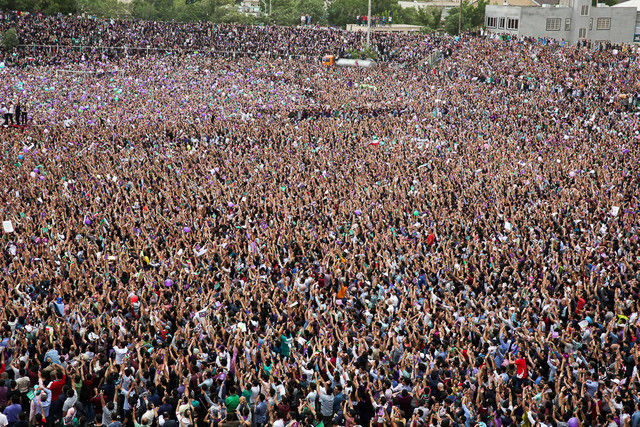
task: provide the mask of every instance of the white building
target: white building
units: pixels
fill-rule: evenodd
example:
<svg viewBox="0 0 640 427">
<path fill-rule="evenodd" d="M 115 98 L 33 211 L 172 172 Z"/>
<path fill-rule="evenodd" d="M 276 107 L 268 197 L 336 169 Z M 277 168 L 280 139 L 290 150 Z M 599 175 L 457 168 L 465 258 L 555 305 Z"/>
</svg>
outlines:
<svg viewBox="0 0 640 427">
<path fill-rule="evenodd" d="M 485 13 L 485 26 L 489 33 L 507 34 L 522 37 L 546 38 L 565 41 L 574 44 L 582 40 L 590 40 L 595 42 L 608 41 L 615 43 L 633 43 L 636 26 L 637 9 L 633 7 L 610 7 L 600 4 L 596 7 L 592 7 L 591 0 L 561 0 L 560 4 L 555 6 L 546 4 L 538 7 L 506 6 L 487 5 Z"/>
</svg>

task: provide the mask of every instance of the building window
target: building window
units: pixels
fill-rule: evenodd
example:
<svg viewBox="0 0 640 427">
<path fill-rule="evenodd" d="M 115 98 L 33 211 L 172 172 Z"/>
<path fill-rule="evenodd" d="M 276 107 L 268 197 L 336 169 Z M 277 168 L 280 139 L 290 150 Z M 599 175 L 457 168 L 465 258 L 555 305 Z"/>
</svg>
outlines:
<svg viewBox="0 0 640 427">
<path fill-rule="evenodd" d="M 560 30 L 562 21 L 561 18 L 547 18 L 546 23 L 546 30 L 549 31 L 558 31 Z"/>
<path fill-rule="evenodd" d="M 510 30 L 518 30 L 519 20 L 514 18 L 508 18 L 507 21 L 507 29 Z"/>
<path fill-rule="evenodd" d="M 581 10 L 581 16 L 588 16 L 589 12 L 589 5 L 582 5 Z"/>
<path fill-rule="evenodd" d="M 497 25 L 497 18 L 495 17 L 487 17 L 487 21 L 486 26 L 489 28 L 495 28 Z"/>
<path fill-rule="evenodd" d="M 566 18 L 565 21 L 565 31 L 570 31 L 571 29 L 571 18 Z"/>
<path fill-rule="evenodd" d="M 582 39 L 586 38 L 586 28 L 580 28 L 579 31 L 579 35 L 578 37 Z"/>
<path fill-rule="evenodd" d="M 596 26 L 597 30 L 610 30 L 611 28 L 611 18 L 598 18 L 596 23 L 597 27 Z"/>
<path fill-rule="evenodd" d="M 498 28 L 500 29 L 504 29 L 505 27 L 505 19 L 506 18 L 502 17 L 500 18 L 499 19 L 499 24 Z"/>
</svg>

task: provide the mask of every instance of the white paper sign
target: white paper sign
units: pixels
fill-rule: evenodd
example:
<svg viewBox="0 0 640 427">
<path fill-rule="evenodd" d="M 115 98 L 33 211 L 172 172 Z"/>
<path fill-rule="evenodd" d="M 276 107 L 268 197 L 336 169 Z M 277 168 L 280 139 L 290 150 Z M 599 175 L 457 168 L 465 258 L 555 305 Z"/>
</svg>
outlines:
<svg viewBox="0 0 640 427">
<path fill-rule="evenodd" d="M 588 321 L 586 320 L 583 320 L 577 324 L 582 328 L 580 329 L 585 329 L 588 325 Z"/>
<path fill-rule="evenodd" d="M 199 250 L 200 251 L 194 249 L 194 254 L 195 252 L 196 257 L 199 257 L 207 253 L 208 251 L 208 249 L 207 248 L 203 248 Z"/>
<path fill-rule="evenodd" d="M 621 207 L 616 206 L 612 206 L 611 211 L 611 215 L 615 217 L 616 216 L 618 215 L 620 208 Z"/>
<path fill-rule="evenodd" d="M 505 222 L 504 226 L 506 231 L 511 231 L 512 229 L 512 224 L 509 222 Z"/>
<path fill-rule="evenodd" d="M 11 220 L 6 220 L 8 221 L 3 221 L 3 230 L 7 233 L 12 233 L 14 232 L 14 228 Z"/>
</svg>

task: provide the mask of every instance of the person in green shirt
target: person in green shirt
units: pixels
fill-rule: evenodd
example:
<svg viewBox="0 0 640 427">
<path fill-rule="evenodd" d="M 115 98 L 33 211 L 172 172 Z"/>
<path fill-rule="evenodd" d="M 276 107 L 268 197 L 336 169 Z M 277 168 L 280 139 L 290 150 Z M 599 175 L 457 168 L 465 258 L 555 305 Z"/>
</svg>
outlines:
<svg viewBox="0 0 640 427">
<path fill-rule="evenodd" d="M 263 371 L 266 373 L 267 377 L 268 378 L 271 374 L 271 372 L 273 368 L 273 364 L 271 360 L 272 359 L 266 359 L 263 365 Z"/>
<path fill-rule="evenodd" d="M 250 376 L 248 375 L 244 377 L 244 379 L 241 377 L 238 378 L 239 382 L 239 390 L 243 390 L 242 391 L 240 396 L 245 398 L 247 402 L 250 402 L 252 394 L 250 380 L 249 382 Z"/>
<path fill-rule="evenodd" d="M 286 330 L 281 336 L 280 352 L 283 357 L 289 357 L 293 340 L 290 330 Z"/>
<path fill-rule="evenodd" d="M 225 400 L 225 404 L 227 411 L 227 419 L 231 419 L 235 420 L 235 413 L 237 408 L 239 404 L 240 398 L 236 391 L 234 387 L 230 388 L 228 397 Z"/>
</svg>

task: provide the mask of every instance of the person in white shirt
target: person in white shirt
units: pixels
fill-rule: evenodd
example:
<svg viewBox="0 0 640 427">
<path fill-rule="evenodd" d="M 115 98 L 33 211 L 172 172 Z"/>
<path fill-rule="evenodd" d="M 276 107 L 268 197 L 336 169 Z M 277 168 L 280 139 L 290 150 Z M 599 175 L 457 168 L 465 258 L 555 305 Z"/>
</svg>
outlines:
<svg viewBox="0 0 640 427">
<path fill-rule="evenodd" d="M 125 346 L 121 348 L 117 346 L 114 346 L 113 348 L 115 355 L 115 363 L 118 365 L 122 364 L 126 355 L 128 352 L 128 348 Z"/>
<path fill-rule="evenodd" d="M 7 116 L 6 114 L 7 119 L 5 122 L 5 124 L 14 124 L 14 117 L 13 119 L 15 108 L 13 104 L 9 104 L 8 109 Z"/>
<path fill-rule="evenodd" d="M 8 111 L 9 111 L 5 104 L 2 104 L 0 107 L 0 115 L 4 120 L 3 125 L 8 125 L 8 120 L 9 122 L 8 115 Z"/>
<path fill-rule="evenodd" d="M 66 396 L 67 396 L 63 404 L 63 413 L 65 413 L 75 405 L 78 399 L 77 391 L 73 388 L 69 390 L 68 389 Z"/>
</svg>

